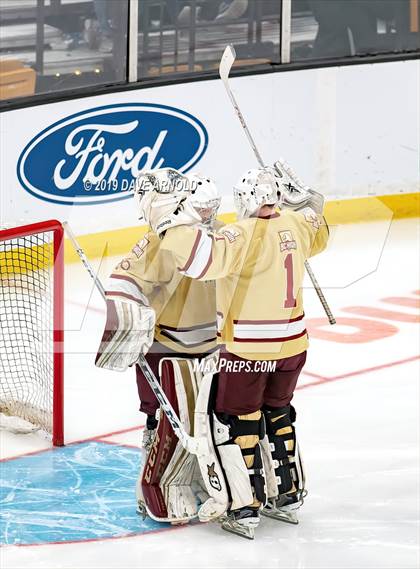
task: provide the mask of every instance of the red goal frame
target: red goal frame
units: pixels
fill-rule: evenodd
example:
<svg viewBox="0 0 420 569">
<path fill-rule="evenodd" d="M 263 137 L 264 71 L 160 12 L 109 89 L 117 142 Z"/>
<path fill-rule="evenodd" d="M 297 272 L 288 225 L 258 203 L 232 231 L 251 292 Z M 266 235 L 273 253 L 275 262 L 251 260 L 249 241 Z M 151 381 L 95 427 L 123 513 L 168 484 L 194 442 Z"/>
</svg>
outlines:
<svg viewBox="0 0 420 569">
<path fill-rule="evenodd" d="M 64 230 L 62 224 L 55 219 L 41 222 L 0 230 L 0 241 L 49 232 L 53 232 L 53 357 L 53 409 L 52 442 L 54 446 L 64 446 L 64 440 Z"/>
</svg>

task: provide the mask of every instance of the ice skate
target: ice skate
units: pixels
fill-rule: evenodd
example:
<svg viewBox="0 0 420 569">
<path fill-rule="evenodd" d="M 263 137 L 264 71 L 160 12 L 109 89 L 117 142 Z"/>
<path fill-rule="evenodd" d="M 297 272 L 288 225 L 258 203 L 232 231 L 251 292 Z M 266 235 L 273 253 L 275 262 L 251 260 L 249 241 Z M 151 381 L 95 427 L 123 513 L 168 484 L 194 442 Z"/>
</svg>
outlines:
<svg viewBox="0 0 420 569">
<path fill-rule="evenodd" d="M 152 445 L 156 431 L 157 426 L 158 422 L 154 415 L 147 415 L 147 421 L 145 427 L 143 431 L 142 442 L 142 447 L 147 455 Z"/>
<path fill-rule="evenodd" d="M 149 452 L 150 448 L 152 445 L 156 430 L 154 429 L 149 429 L 145 428 L 143 432 L 142 441 L 142 447 L 147 455 L 148 451 Z"/>
<path fill-rule="evenodd" d="M 260 521 L 258 508 L 248 506 L 230 512 L 225 516 L 221 518 L 221 525 L 222 529 L 248 539 L 253 540 L 254 538 L 254 532 Z"/>
<path fill-rule="evenodd" d="M 137 508 L 136 510 L 137 514 L 141 516 L 144 521 L 147 517 L 148 516 L 146 508 L 144 503 L 140 501 L 138 501 L 137 504 Z"/>
<path fill-rule="evenodd" d="M 280 521 L 296 525 L 299 523 L 297 512 L 304 501 L 295 493 L 292 494 L 285 494 L 276 499 L 269 499 L 266 505 L 262 510 L 262 514 L 267 517 Z"/>
</svg>

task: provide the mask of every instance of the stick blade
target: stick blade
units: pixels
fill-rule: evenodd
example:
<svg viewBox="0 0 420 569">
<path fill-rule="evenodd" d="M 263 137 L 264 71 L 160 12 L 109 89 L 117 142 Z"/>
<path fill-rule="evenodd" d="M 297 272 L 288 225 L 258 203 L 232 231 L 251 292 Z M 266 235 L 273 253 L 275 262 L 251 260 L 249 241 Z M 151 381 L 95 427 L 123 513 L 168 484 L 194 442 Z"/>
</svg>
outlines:
<svg viewBox="0 0 420 569">
<path fill-rule="evenodd" d="M 219 69 L 219 74 L 221 79 L 225 82 L 228 80 L 229 74 L 236 57 L 236 53 L 234 48 L 232 44 L 229 44 L 225 49 L 220 62 Z"/>
</svg>

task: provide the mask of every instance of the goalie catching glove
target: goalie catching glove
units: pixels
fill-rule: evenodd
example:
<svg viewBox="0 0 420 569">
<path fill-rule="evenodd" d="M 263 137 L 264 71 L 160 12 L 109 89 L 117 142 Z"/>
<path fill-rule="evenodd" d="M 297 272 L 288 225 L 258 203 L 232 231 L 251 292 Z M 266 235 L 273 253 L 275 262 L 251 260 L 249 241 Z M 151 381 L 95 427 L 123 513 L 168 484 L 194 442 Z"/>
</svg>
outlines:
<svg viewBox="0 0 420 569">
<path fill-rule="evenodd" d="M 121 295 L 119 291 L 111 290 L 106 292 L 107 298 L 107 321 L 101 342 L 95 362 L 95 366 L 116 371 L 124 371 L 137 362 L 140 354 L 146 354 L 153 342 L 155 325 L 155 311 L 145 303 L 140 302 L 135 299 L 129 299 Z M 118 285 L 126 282 L 110 278 L 110 282 L 116 281 Z"/>
<path fill-rule="evenodd" d="M 276 178 L 280 183 L 281 188 L 280 207 L 292 209 L 298 211 L 308 207 L 318 214 L 322 214 L 323 211 L 324 199 L 323 195 L 313 190 L 308 186 L 304 185 L 303 181 L 299 178 L 289 165 L 282 159 L 280 159 L 274 163 L 274 173 Z"/>
</svg>

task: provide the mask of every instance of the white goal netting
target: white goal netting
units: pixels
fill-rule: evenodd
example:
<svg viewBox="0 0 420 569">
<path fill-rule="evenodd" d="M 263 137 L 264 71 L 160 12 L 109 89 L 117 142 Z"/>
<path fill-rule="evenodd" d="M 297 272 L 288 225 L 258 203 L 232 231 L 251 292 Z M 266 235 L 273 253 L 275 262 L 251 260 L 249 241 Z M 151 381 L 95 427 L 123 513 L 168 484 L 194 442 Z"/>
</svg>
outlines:
<svg viewBox="0 0 420 569">
<path fill-rule="evenodd" d="M 0 425 L 16 432 L 28 432 L 37 428 L 52 433 L 53 419 L 54 349 L 53 342 L 54 320 L 53 272 L 54 262 L 53 232 L 49 231 L 23 236 L 7 237 L 7 231 L 0 231 L 0 411 L 3 415 Z M 19 418 L 12 422 L 11 417 Z"/>
</svg>

